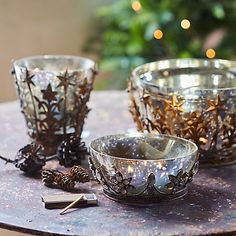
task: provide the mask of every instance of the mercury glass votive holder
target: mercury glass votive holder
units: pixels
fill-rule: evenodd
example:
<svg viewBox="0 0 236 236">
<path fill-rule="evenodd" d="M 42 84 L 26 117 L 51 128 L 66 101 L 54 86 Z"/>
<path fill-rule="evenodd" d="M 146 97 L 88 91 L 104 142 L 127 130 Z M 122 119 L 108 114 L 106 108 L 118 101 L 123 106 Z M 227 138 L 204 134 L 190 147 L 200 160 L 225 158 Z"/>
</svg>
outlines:
<svg viewBox="0 0 236 236">
<path fill-rule="evenodd" d="M 55 153 L 57 148 L 61 141 L 70 135 L 75 135 L 80 136 L 83 129 L 84 121 L 89 111 L 87 104 L 91 93 L 96 72 L 96 66 L 95 62 L 89 59 L 76 56 L 46 55 L 48 56 L 35 56 L 20 59 L 13 62 L 13 72 L 15 79 L 18 94 L 21 106 L 21 110 L 25 118 L 29 136 L 38 143 L 42 145 L 46 154 L 50 155 Z"/>
<path fill-rule="evenodd" d="M 200 165 L 213 166 L 231 164 L 236 162 L 236 62 L 227 60 L 187 59 L 172 59 L 158 61 L 142 65 L 133 70 L 131 77 L 129 86 L 130 106 L 130 111 L 139 131 L 145 132 L 170 134 L 189 139 L 196 143 L 199 149 L 200 159 Z"/>
<path fill-rule="evenodd" d="M 197 150 L 197 146 L 190 141 L 181 138 L 165 135 L 145 134 L 138 133 L 134 134 L 124 134 L 110 135 L 98 138 L 91 142 L 90 147 L 90 152 L 91 156 L 89 159 L 91 169 L 94 175 L 102 183 L 104 193 L 107 197 L 117 201 L 133 204 L 142 204 L 160 202 L 164 200 L 168 200 L 178 198 L 186 194 L 188 182 L 189 184 L 197 170 L 198 163 Z"/>
</svg>

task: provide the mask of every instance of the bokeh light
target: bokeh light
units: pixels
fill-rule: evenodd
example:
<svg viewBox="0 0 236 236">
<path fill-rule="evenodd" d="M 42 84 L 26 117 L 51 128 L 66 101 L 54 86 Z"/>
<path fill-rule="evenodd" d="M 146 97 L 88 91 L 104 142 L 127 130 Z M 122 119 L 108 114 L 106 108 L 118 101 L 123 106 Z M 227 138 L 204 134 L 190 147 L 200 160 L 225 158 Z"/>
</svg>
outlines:
<svg viewBox="0 0 236 236">
<path fill-rule="evenodd" d="M 210 48 L 211 49 L 207 49 L 206 52 L 206 56 L 211 59 L 212 57 L 213 59 L 216 55 L 216 53 L 214 49 Z"/>
<path fill-rule="evenodd" d="M 132 9 L 136 12 L 140 11 L 142 8 L 141 3 L 138 1 L 133 1 L 132 4 Z"/>
<path fill-rule="evenodd" d="M 161 30 L 157 29 L 156 31 L 155 29 L 153 36 L 154 34 L 154 38 L 160 40 L 163 36 L 163 32 Z"/>
<path fill-rule="evenodd" d="M 181 22 L 181 27 L 184 29 L 189 29 L 191 25 L 190 21 L 187 19 L 183 19 Z"/>
</svg>

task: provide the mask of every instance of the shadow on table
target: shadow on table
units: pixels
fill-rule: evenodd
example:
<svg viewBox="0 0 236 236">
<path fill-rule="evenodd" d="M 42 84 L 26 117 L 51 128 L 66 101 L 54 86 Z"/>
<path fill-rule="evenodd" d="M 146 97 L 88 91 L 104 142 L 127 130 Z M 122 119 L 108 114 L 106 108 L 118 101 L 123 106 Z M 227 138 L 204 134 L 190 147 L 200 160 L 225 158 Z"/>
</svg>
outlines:
<svg viewBox="0 0 236 236">
<path fill-rule="evenodd" d="M 208 186 L 200 186 L 193 183 L 187 195 L 179 200 L 175 200 L 158 204 L 154 204 L 143 206 L 130 206 L 126 205 L 125 208 L 129 208 L 133 211 L 140 214 L 144 219 L 149 219 L 154 218 L 153 220 L 162 218 L 160 220 L 171 222 L 171 221 L 181 223 L 202 223 L 208 221 L 216 221 L 220 217 L 222 217 L 222 209 L 229 207 L 229 200 L 235 197 L 233 193 L 227 192 L 227 197 L 223 190 L 209 188 Z"/>
</svg>

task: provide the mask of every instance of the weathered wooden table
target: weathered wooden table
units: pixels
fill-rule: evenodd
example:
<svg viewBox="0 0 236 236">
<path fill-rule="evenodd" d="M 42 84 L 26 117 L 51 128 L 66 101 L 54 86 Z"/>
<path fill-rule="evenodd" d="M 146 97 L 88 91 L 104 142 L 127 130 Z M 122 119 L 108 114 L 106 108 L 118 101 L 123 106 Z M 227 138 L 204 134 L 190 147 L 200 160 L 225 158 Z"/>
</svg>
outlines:
<svg viewBox="0 0 236 236">
<path fill-rule="evenodd" d="M 41 235 L 189 235 L 236 235 L 236 166 L 232 166 L 200 170 L 190 187 L 186 197 L 172 202 L 140 207 L 123 205 L 112 201 L 103 196 L 101 186 L 95 183 L 77 185 L 81 192 L 95 192 L 99 201 L 99 206 L 95 207 L 75 209 L 71 213 L 59 216 L 59 210 L 46 210 L 41 201 L 41 195 L 59 193 L 61 190 L 51 189 L 44 186 L 39 179 L 34 179 L 26 177 L 12 165 L 0 162 L 0 227 L 17 231 Z M 106 134 L 124 132 L 134 127 L 127 108 L 128 104 L 127 95 L 123 92 L 94 92 L 91 101 L 92 110 L 86 124 L 85 130 L 90 132 L 90 136 L 84 140 L 89 143 L 90 139 Z M 0 154 L 13 158 L 17 150 L 28 142 L 24 121 L 19 109 L 19 102 L 0 103 Z"/>
</svg>

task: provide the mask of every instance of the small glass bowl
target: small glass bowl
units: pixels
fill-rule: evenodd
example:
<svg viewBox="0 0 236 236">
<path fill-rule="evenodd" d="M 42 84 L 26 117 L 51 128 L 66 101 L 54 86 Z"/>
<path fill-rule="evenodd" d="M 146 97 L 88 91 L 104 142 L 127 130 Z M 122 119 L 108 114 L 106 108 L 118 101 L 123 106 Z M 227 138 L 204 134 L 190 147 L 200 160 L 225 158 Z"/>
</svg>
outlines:
<svg viewBox="0 0 236 236">
<path fill-rule="evenodd" d="M 94 175 L 102 184 L 105 195 L 113 200 L 125 202 L 133 204 L 146 203 L 151 203 L 178 198 L 186 194 L 186 186 L 192 179 L 197 170 L 198 164 L 197 152 L 198 148 L 194 143 L 185 139 L 166 135 L 160 135 L 135 133 L 136 134 L 124 134 L 110 135 L 98 138 L 91 142 L 90 147 L 90 152 L 91 156 L 89 159 L 91 169 Z"/>
<path fill-rule="evenodd" d="M 196 143 L 199 149 L 200 158 L 199 159 L 201 165 L 206 166 L 231 164 L 236 162 L 236 62 L 227 60 L 187 59 L 171 59 L 169 60 L 162 60 L 142 65 L 133 70 L 131 77 L 129 89 L 130 101 L 130 110 L 137 125 L 139 131 L 144 132 L 144 131 L 174 135 L 188 139 Z"/>
</svg>

